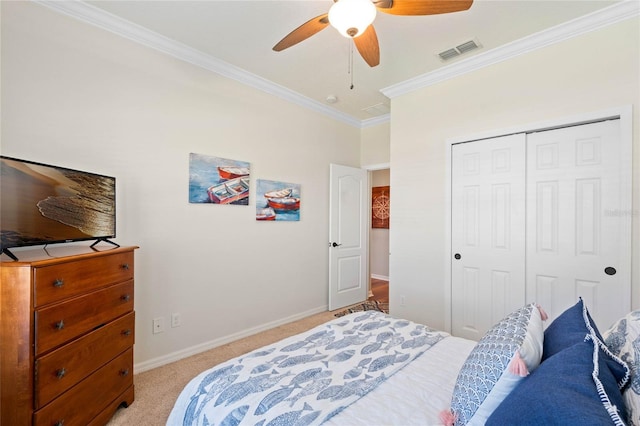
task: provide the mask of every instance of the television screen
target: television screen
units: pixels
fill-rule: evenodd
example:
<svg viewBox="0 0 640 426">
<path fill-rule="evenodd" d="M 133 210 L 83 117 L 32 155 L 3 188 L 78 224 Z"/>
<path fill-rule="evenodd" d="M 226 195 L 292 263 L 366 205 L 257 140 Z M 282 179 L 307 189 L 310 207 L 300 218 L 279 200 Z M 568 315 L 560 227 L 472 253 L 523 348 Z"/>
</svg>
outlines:
<svg viewBox="0 0 640 426">
<path fill-rule="evenodd" d="M 2 156 L 0 156 L 0 233 L 2 250 L 14 247 L 94 239 L 115 238 L 115 178 L 96 174 Z"/>
</svg>

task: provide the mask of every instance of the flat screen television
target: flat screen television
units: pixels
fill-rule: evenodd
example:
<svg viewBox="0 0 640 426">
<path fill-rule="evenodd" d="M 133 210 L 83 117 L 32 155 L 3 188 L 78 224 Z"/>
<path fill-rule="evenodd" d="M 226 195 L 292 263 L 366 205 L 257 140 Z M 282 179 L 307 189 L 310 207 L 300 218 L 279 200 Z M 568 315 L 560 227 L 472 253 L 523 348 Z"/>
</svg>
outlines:
<svg viewBox="0 0 640 426">
<path fill-rule="evenodd" d="M 118 246 L 107 239 L 116 237 L 116 207 L 115 203 L 116 181 L 113 177 L 8 157 L 0 156 L 0 249 L 16 261 L 17 259 L 9 248 L 96 239 L 92 247 L 100 240 Z"/>
</svg>

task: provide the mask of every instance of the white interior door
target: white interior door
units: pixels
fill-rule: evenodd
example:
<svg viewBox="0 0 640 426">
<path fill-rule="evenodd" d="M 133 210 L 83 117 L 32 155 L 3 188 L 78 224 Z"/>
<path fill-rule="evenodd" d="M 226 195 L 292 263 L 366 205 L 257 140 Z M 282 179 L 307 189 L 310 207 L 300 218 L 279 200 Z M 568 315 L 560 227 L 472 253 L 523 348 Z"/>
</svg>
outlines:
<svg viewBox="0 0 640 426">
<path fill-rule="evenodd" d="M 527 193 L 528 212 L 527 229 L 527 300 L 539 302 L 547 312 L 551 320 L 582 297 L 596 323 L 604 330 L 630 309 L 630 253 L 625 248 L 630 234 L 624 222 L 628 220 L 623 213 L 629 208 L 624 206 L 624 173 L 628 170 L 623 163 L 629 158 L 622 158 L 620 120 L 611 120 L 602 122 L 534 133 L 528 136 Z"/>
<path fill-rule="evenodd" d="M 478 340 L 497 322 L 510 312 L 524 304 L 525 298 L 525 157 L 526 135 L 518 134 L 486 140 L 452 145 L 452 272 L 452 333 L 457 336 Z"/>
<path fill-rule="evenodd" d="M 368 265 L 368 208 L 369 204 L 368 173 L 361 169 L 332 164 L 330 168 L 329 267 L 329 309 L 333 310 L 366 300 L 368 291 L 368 279 L 367 275 Z"/>
</svg>

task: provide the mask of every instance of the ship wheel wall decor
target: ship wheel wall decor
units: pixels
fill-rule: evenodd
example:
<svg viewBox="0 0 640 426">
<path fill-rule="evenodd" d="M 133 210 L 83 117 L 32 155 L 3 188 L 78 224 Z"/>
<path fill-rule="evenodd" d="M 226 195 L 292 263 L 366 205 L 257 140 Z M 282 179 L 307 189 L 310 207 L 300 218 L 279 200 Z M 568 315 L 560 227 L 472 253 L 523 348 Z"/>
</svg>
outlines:
<svg viewBox="0 0 640 426">
<path fill-rule="evenodd" d="M 390 186 L 372 187 L 372 228 L 389 228 L 390 208 Z"/>
</svg>

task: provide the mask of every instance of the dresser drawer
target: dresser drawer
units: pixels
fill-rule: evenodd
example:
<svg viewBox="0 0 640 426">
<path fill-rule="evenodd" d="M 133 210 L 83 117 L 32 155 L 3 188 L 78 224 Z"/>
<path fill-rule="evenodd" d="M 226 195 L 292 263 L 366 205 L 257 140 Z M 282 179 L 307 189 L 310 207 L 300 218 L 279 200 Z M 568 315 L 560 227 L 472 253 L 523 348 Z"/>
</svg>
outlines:
<svg viewBox="0 0 640 426">
<path fill-rule="evenodd" d="M 134 302 L 134 284 L 133 280 L 118 284 L 44 308 L 35 311 L 35 354 L 39 355 L 108 322 L 133 310 Z"/>
<path fill-rule="evenodd" d="M 133 349 L 129 349 L 122 354 L 63 394 L 52 402 L 34 413 L 34 425 L 52 426 L 58 424 L 64 424 L 65 426 L 86 425 L 129 387 L 133 386 Z"/>
<path fill-rule="evenodd" d="M 35 307 L 59 301 L 69 297 L 79 295 L 107 285 L 133 279 L 134 275 L 134 252 L 126 252 L 73 261 L 53 265 L 34 268 L 34 303 Z"/>
<path fill-rule="evenodd" d="M 134 313 L 132 312 L 36 360 L 35 369 L 35 408 L 40 408 L 99 368 L 134 344 Z"/>
</svg>

